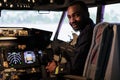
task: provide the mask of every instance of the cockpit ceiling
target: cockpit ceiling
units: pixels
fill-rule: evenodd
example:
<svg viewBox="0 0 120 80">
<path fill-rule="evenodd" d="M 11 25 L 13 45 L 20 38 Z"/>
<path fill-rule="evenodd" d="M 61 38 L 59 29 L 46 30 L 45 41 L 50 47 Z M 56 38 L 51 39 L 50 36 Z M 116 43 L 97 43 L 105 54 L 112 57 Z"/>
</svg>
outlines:
<svg viewBox="0 0 120 80">
<path fill-rule="evenodd" d="M 104 5 L 109 4 L 120 3 L 120 0 L 80 0 L 83 1 L 89 6 L 91 6 Z"/>
<path fill-rule="evenodd" d="M 12 9 L 13 10 L 14 9 L 19 10 L 23 10 L 23 9 L 27 10 L 31 9 L 29 10 L 64 10 L 71 1 L 76 1 L 74 0 L 0 0 L 0 9 Z M 96 6 L 100 4 L 109 4 L 116 3 L 120 3 L 120 0 L 80 0 L 83 1 L 89 6 Z"/>
</svg>

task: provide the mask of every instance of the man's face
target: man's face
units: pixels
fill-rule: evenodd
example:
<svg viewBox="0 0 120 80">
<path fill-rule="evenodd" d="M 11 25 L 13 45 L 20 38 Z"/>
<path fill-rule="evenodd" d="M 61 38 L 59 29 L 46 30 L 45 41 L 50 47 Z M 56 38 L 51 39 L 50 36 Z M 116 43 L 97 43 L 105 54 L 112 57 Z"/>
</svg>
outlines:
<svg viewBox="0 0 120 80">
<path fill-rule="evenodd" d="M 83 29 L 82 22 L 82 17 L 81 13 L 82 13 L 79 7 L 81 6 L 78 5 L 72 5 L 74 6 L 70 6 L 67 11 L 67 15 L 69 20 L 69 23 L 75 31 L 78 31 Z"/>
</svg>

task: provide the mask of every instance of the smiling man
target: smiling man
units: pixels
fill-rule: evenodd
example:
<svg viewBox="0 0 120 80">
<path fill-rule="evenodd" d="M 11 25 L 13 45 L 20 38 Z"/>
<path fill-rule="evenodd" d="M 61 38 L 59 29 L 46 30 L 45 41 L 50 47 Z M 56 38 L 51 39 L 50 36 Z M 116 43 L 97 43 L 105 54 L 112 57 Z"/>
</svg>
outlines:
<svg viewBox="0 0 120 80">
<path fill-rule="evenodd" d="M 75 45 L 75 47 L 74 54 L 75 54 L 73 58 L 72 59 L 74 60 L 70 60 L 73 62 L 71 62 L 72 64 L 70 73 L 67 74 L 80 75 L 84 74 L 83 73 L 85 63 L 86 59 L 86 58 L 88 54 L 92 39 L 94 24 L 92 20 L 90 19 L 89 15 L 88 8 L 85 3 L 80 1 L 77 1 L 72 3 L 68 6 L 67 10 L 67 14 L 69 21 L 69 23 L 74 30 L 76 31 L 80 31 L 80 35 L 78 36 L 77 41 Z M 46 68 L 49 72 L 50 72 L 54 71 L 57 65 L 56 64 L 53 60 Z M 64 71 L 65 70 L 62 66 L 62 70 Z M 65 68 L 68 69 L 70 68 Z"/>
<path fill-rule="evenodd" d="M 89 15 L 88 8 L 85 3 L 84 3 L 80 1 L 75 1 L 77 2 L 72 2 L 74 3 L 70 4 L 67 10 L 67 14 L 69 21 L 69 23 L 74 30 L 76 31 L 80 31 L 80 35 L 78 37 L 75 47 L 75 54 L 72 64 L 72 74 L 77 75 L 82 75 L 84 69 L 84 65 L 86 60 L 86 58 L 88 54 L 89 49 L 91 44 L 93 31 L 94 25 L 93 21 L 90 19 Z"/>
</svg>

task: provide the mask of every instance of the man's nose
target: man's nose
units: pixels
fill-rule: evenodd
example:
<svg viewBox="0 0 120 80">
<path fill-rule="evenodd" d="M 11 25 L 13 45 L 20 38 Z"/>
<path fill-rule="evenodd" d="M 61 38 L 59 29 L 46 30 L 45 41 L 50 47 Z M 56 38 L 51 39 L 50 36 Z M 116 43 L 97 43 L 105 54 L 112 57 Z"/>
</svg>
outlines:
<svg viewBox="0 0 120 80">
<path fill-rule="evenodd" d="M 73 17 L 72 16 L 70 20 L 71 24 L 73 22 L 75 22 L 75 18 Z"/>
</svg>

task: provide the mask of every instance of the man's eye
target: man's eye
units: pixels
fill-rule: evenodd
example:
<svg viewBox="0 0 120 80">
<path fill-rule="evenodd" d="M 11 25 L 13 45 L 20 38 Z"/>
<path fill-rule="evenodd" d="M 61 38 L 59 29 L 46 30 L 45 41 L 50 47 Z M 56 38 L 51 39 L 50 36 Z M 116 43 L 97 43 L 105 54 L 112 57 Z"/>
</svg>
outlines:
<svg viewBox="0 0 120 80">
<path fill-rule="evenodd" d="M 77 14 L 74 15 L 77 17 L 79 17 L 81 15 L 77 13 Z"/>
</svg>

